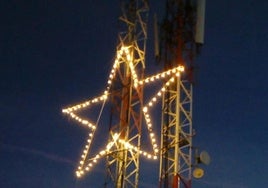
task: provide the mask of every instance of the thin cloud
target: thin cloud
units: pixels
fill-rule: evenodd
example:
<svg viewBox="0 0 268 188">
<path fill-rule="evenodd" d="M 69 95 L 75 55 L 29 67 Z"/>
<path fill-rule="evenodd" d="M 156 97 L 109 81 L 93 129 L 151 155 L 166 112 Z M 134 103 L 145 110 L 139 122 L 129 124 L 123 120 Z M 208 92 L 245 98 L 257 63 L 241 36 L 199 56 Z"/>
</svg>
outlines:
<svg viewBox="0 0 268 188">
<path fill-rule="evenodd" d="M 199 182 L 206 185 L 206 186 L 216 188 L 248 188 L 247 186 L 243 185 L 241 185 L 229 182 L 223 182 L 225 183 L 219 182 L 215 182 L 200 180 L 197 181 Z"/>
<path fill-rule="evenodd" d="M 57 162 L 64 163 L 73 166 L 75 165 L 73 161 L 69 159 L 58 156 L 53 154 L 38 150 L 29 148 L 22 147 L 6 144 L 1 144 L 1 147 L 8 150 L 13 151 L 26 153 L 31 154 L 45 158 L 49 160 L 51 160 Z"/>
</svg>

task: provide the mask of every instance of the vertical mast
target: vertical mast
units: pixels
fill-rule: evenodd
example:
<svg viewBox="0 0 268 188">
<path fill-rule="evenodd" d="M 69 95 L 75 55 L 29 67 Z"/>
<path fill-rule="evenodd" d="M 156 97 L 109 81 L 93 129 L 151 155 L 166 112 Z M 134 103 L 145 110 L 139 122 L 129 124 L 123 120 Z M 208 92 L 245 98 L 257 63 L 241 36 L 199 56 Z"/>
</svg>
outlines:
<svg viewBox="0 0 268 188">
<path fill-rule="evenodd" d="M 160 167 L 159 174 L 159 188 L 191 188 L 192 166 L 192 138 L 193 134 L 192 129 L 192 101 L 193 67 L 193 59 L 195 55 L 197 46 L 196 44 L 195 37 L 196 7 L 191 0 L 166 0 L 166 13 L 160 29 L 160 61 L 164 63 L 164 69 L 166 70 L 179 65 L 183 65 L 186 71 L 182 76 L 177 78 L 176 82 L 170 85 L 165 88 L 165 95 L 163 96 L 162 109 L 161 145 Z"/>
<path fill-rule="evenodd" d="M 110 141 L 117 140 L 115 137 L 119 138 L 114 147 L 116 147 L 113 152 L 107 156 L 107 184 L 112 181 L 112 187 L 121 188 L 138 188 L 139 168 L 139 151 L 130 150 L 126 145 L 129 144 L 136 146 L 140 149 L 141 133 L 143 97 L 143 87 L 135 84 L 136 77 L 142 80 L 145 66 L 145 50 L 147 35 L 147 26 L 148 2 L 145 0 L 122 0 L 121 3 L 122 15 L 120 19 L 123 29 L 118 36 L 119 43 L 117 49 L 116 67 L 115 69 L 117 77 L 111 88 L 111 98 L 113 103 L 111 112 L 109 136 Z"/>
</svg>

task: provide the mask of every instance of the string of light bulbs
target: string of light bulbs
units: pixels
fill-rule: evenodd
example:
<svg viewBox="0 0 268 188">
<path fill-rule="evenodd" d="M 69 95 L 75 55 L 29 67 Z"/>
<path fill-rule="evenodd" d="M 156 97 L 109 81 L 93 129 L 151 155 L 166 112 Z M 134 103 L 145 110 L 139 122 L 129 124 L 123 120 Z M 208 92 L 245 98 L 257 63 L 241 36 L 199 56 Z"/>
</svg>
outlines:
<svg viewBox="0 0 268 188">
<path fill-rule="evenodd" d="M 87 142 L 82 153 L 79 164 L 76 171 L 76 176 L 80 177 L 84 175 L 86 171 L 90 171 L 95 164 L 97 164 L 98 160 L 103 157 L 109 155 L 114 150 L 111 150 L 115 144 L 119 143 L 124 145 L 124 148 L 130 152 L 139 152 L 143 156 L 149 159 L 157 159 L 158 157 L 159 150 L 158 146 L 156 142 L 157 140 L 153 131 L 153 125 L 149 111 L 158 101 L 166 90 L 165 88 L 175 81 L 175 78 L 180 76 L 180 73 L 184 71 L 184 67 L 180 65 L 176 67 L 171 69 L 154 75 L 141 80 L 139 79 L 132 61 L 133 61 L 130 52 L 131 45 L 127 47 L 123 46 L 117 52 L 116 58 L 113 65 L 108 78 L 106 90 L 103 93 L 103 94 L 90 100 L 88 100 L 82 103 L 71 106 L 62 110 L 63 113 L 69 115 L 72 119 L 76 121 L 82 125 L 87 126 L 90 130 L 88 137 Z M 143 113 L 145 121 L 150 138 L 153 153 L 142 150 L 136 146 L 134 146 L 128 142 L 119 138 L 119 133 L 114 133 L 113 137 L 113 141 L 109 142 L 106 146 L 104 150 L 99 151 L 96 155 L 90 158 L 86 161 L 91 145 L 94 134 L 97 128 L 97 124 L 87 119 L 82 118 L 75 113 L 79 111 L 89 107 L 93 104 L 97 104 L 109 100 L 111 86 L 116 76 L 116 70 L 120 64 L 125 62 L 129 63 L 132 78 L 135 89 L 136 88 L 142 85 L 146 85 L 159 80 L 168 79 L 165 83 L 163 87 L 151 98 L 147 104 L 143 106 Z"/>
</svg>

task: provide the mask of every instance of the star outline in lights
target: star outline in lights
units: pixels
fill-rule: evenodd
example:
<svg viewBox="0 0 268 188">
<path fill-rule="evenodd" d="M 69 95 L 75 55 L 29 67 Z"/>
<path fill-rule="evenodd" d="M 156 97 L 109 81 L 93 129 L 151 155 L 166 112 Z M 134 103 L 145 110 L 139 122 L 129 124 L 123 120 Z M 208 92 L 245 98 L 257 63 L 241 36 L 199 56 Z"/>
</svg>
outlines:
<svg viewBox="0 0 268 188">
<path fill-rule="evenodd" d="M 163 94 L 165 92 L 165 88 L 175 81 L 175 78 L 180 76 L 180 73 L 184 71 L 184 66 L 178 66 L 174 68 L 154 75 L 141 80 L 139 80 L 130 56 L 129 51 L 129 47 L 121 47 L 121 49 L 117 51 L 117 55 L 108 79 L 107 83 L 108 85 L 102 95 L 86 101 L 82 103 L 71 106 L 62 110 L 63 113 L 69 115 L 73 119 L 83 125 L 88 127 L 91 131 L 89 132 L 87 142 L 82 153 L 80 162 L 76 172 L 77 177 L 81 177 L 85 172 L 90 170 L 98 161 L 101 158 L 109 154 L 112 147 L 118 143 L 123 144 L 127 149 L 135 152 L 139 152 L 144 156 L 150 159 L 157 159 L 157 155 L 159 151 L 154 132 L 153 131 L 153 127 L 149 111 Z M 102 108 L 103 108 L 110 95 L 109 91 L 116 75 L 116 70 L 119 66 L 119 64 L 124 62 L 128 60 L 130 66 L 131 76 L 134 83 L 134 87 L 136 88 L 142 85 L 145 85 L 151 82 L 158 80 L 166 79 L 167 80 L 162 88 L 151 98 L 147 104 L 143 106 L 143 114 L 147 128 L 150 137 L 151 145 L 153 150 L 153 154 L 142 150 L 136 146 L 134 146 L 127 142 L 123 140 L 119 139 L 119 133 L 115 133 L 112 136 L 112 140 L 106 146 L 104 150 L 99 151 L 99 153 L 92 157 L 88 159 L 89 151 L 92 144 L 92 140 L 98 124 L 98 119 L 96 123 L 80 117 L 75 113 L 85 108 L 89 108 L 93 104 L 97 104 L 102 102 Z M 86 159 L 90 160 L 85 164 Z M 101 115 L 101 111 L 99 117 L 99 119 Z"/>
</svg>

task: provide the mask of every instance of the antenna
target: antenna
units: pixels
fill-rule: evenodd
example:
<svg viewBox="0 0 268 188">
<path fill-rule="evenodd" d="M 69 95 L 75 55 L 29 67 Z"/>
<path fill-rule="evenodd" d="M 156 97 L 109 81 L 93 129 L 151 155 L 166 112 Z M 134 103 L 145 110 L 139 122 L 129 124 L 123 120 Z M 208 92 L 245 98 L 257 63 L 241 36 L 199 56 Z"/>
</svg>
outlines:
<svg viewBox="0 0 268 188">
<path fill-rule="evenodd" d="M 199 159 L 200 163 L 202 163 L 206 165 L 209 165 L 210 163 L 210 156 L 209 155 L 206 151 L 202 151 L 200 154 Z"/>
<path fill-rule="evenodd" d="M 202 164 L 209 165 L 211 160 L 209 155 L 206 151 L 202 151 L 196 158 L 196 162 L 197 162 L 196 166 L 199 166 L 197 165 Z M 193 171 L 193 177 L 199 179 L 203 177 L 204 175 L 204 170 L 202 168 L 196 167 Z"/>
<path fill-rule="evenodd" d="M 154 14 L 154 40 L 155 54 L 155 58 L 158 59 L 160 54 L 159 53 L 159 41 L 158 26 L 157 16 L 158 15 Z"/>
<path fill-rule="evenodd" d="M 205 8 L 206 0 L 197 0 L 197 14 L 196 29 L 195 38 L 195 42 L 199 44 L 203 44 L 204 42 L 204 34 L 205 18 Z"/>
<path fill-rule="evenodd" d="M 193 172 L 193 177 L 198 179 L 202 178 L 204 174 L 204 170 L 200 168 L 195 168 Z"/>
</svg>

